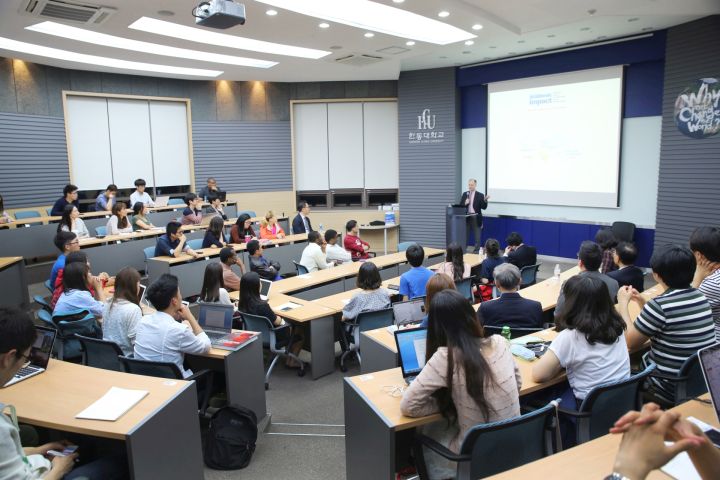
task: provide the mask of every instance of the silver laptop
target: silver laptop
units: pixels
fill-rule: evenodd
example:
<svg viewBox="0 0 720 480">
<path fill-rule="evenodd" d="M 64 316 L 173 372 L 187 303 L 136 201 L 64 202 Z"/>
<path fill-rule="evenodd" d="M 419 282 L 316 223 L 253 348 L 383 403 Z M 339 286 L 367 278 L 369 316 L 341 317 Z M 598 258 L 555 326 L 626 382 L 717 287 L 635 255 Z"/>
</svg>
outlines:
<svg viewBox="0 0 720 480">
<path fill-rule="evenodd" d="M 262 300 L 267 301 L 272 285 L 273 282 L 269 280 L 264 279 L 260 279 L 260 296 Z"/>
<path fill-rule="evenodd" d="M 49 362 L 52 353 L 57 331 L 53 329 L 39 326 L 36 326 L 36 338 L 31 348 L 30 355 L 30 359 L 29 363 L 21 368 L 10 381 L 5 384 L 6 387 L 23 380 L 41 373 L 45 371 Z"/>
<path fill-rule="evenodd" d="M 716 417 L 720 420 L 720 343 L 698 350 L 698 355 L 707 387 L 716 413 Z M 704 432 L 716 447 L 720 448 L 720 430 L 714 429 Z"/>
<path fill-rule="evenodd" d="M 232 319 L 234 311 L 234 305 L 229 305 L 206 303 L 199 303 L 198 323 L 210 339 L 214 347 L 216 342 L 220 342 L 232 332 Z"/>
<path fill-rule="evenodd" d="M 157 196 L 154 203 L 156 207 L 163 207 L 167 206 L 170 198 L 170 196 Z"/>
<path fill-rule="evenodd" d="M 394 318 L 394 323 L 396 326 L 400 326 L 408 324 L 421 322 L 426 315 L 425 308 L 425 303 L 423 298 L 419 298 L 406 301 L 392 303 Z"/>
<path fill-rule="evenodd" d="M 414 328 L 414 329 L 395 330 L 394 334 L 403 377 L 408 386 L 421 371 L 425 364 L 426 360 L 426 350 L 427 328 Z"/>
</svg>

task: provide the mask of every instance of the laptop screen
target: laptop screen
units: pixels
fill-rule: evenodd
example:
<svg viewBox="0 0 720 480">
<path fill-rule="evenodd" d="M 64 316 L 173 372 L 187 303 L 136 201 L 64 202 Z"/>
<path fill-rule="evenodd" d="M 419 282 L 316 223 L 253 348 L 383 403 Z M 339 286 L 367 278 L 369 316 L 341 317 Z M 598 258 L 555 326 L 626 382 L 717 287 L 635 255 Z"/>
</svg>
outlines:
<svg viewBox="0 0 720 480">
<path fill-rule="evenodd" d="M 270 289 L 272 285 L 272 282 L 268 280 L 262 279 L 260 279 L 260 294 L 266 297 L 269 295 Z"/>
<path fill-rule="evenodd" d="M 702 349 L 698 353 L 706 383 L 716 412 L 717 417 L 720 421 L 720 344 L 716 344 L 709 347 Z"/>
<path fill-rule="evenodd" d="M 427 328 L 416 328 L 414 329 L 396 330 L 395 335 L 396 344 L 399 354 L 401 366 L 404 378 L 411 375 L 416 375 L 421 371 L 425 364 L 426 358 L 426 346 Z"/>
<path fill-rule="evenodd" d="M 392 304 L 395 325 L 402 325 L 408 323 L 420 322 L 425 316 L 424 299 L 416 299 L 402 302 L 396 302 Z"/>
<path fill-rule="evenodd" d="M 31 348 L 30 357 L 30 363 L 34 366 L 42 368 L 47 368 L 52 352 L 54 342 L 56 335 L 56 330 L 44 327 L 36 326 L 36 338 Z"/>
<path fill-rule="evenodd" d="M 200 306 L 198 322 L 201 327 L 210 331 L 223 331 L 230 332 L 232 328 L 232 322 L 233 310 L 232 306 L 224 305 L 202 304 Z"/>
</svg>

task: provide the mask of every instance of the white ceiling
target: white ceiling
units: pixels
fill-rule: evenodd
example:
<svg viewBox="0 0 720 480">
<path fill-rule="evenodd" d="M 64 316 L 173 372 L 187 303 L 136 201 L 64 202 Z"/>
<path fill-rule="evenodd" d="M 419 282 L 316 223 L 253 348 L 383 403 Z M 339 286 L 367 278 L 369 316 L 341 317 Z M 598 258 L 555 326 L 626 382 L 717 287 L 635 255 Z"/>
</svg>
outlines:
<svg viewBox="0 0 720 480">
<path fill-rule="evenodd" d="M 190 12 L 199 0 L 68 0 L 116 8 L 117 12 L 104 24 L 95 28 L 71 23 L 67 24 L 127 38 L 210 52 L 275 61 L 280 64 L 268 69 L 253 68 L 181 59 L 92 45 L 25 30 L 24 27 L 52 18 L 37 18 L 21 12 L 28 0 L 0 0 L 0 36 L 20 41 L 82 53 L 149 63 L 225 71 L 218 79 L 284 81 L 388 80 L 397 79 L 401 71 L 471 64 L 662 29 L 720 12 L 720 0 L 409 0 L 399 5 L 387 0 L 377 1 L 438 20 L 437 13 L 445 9 L 451 15 L 441 20 L 478 35 L 473 46 L 466 46 L 463 42 L 442 46 L 420 42 L 411 47 L 404 46 L 407 39 L 378 33 L 372 38 L 364 38 L 365 30 L 334 23 L 327 29 L 317 28 L 322 20 L 279 9 L 276 16 L 266 16 L 267 5 L 251 0 L 239 1 L 246 6 L 246 25 L 216 31 L 267 41 L 332 51 L 332 55 L 315 60 L 237 50 L 230 48 L 202 45 L 129 29 L 128 25 L 144 15 L 190 26 L 195 24 Z M 122 70 L 44 58 L 0 49 L 1 56 L 68 68 L 114 72 Z M 357 66 L 337 64 L 334 60 L 353 53 L 380 56 L 383 60 L 369 65 Z M 396 55 L 381 51 L 389 47 L 408 49 Z M 173 16 L 161 16 L 157 12 L 164 10 L 174 12 Z M 472 32 L 471 25 L 480 23 L 485 28 Z M 148 73 L 148 75 L 187 78 L 183 76 Z"/>
</svg>

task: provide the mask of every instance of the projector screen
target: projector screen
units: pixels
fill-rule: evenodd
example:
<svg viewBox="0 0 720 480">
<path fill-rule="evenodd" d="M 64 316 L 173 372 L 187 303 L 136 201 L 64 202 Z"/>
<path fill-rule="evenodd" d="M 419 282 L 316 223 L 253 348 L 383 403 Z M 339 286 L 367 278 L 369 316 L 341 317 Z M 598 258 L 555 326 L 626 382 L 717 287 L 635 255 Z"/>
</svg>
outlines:
<svg viewBox="0 0 720 480">
<path fill-rule="evenodd" d="M 495 202 L 618 208 L 619 168 L 622 104 L 622 65 L 604 68 L 494 83 L 488 84 L 487 177 L 487 192 Z"/>
</svg>

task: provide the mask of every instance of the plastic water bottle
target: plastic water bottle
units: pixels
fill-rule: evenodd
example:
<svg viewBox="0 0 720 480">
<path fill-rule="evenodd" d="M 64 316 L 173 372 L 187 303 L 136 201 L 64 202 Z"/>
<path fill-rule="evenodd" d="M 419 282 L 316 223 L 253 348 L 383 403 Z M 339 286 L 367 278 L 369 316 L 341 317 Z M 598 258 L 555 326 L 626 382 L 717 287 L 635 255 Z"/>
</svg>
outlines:
<svg viewBox="0 0 720 480">
<path fill-rule="evenodd" d="M 324 229 L 323 224 L 319 224 L 319 233 L 323 234 L 324 233 Z"/>
<path fill-rule="evenodd" d="M 554 278 L 559 281 L 560 280 L 561 270 L 560 265 L 558 264 L 556 264 L 554 268 Z"/>
<path fill-rule="evenodd" d="M 505 325 L 502 328 L 501 332 L 501 336 L 505 338 L 508 342 L 511 340 L 511 330 L 509 326 Z"/>
</svg>

